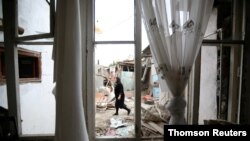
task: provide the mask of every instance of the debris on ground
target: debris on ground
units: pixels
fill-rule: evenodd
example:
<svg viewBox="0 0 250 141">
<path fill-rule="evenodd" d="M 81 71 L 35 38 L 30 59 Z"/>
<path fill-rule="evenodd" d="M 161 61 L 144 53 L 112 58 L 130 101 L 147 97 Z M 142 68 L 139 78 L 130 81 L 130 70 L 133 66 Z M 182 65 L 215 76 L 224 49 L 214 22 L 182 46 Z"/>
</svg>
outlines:
<svg viewBox="0 0 250 141">
<path fill-rule="evenodd" d="M 147 122 L 148 121 L 163 122 L 168 123 L 168 122 L 170 118 L 170 114 L 168 110 L 167 110 L 163 107 L 162 107 L 157 103 L 152 106 L 147 106 L 146 104 L 142 104 L 141 106 L 142 112 L 142 120 Z"/>
<path fill-rule="evenodd" d="M 122 119 L 118 118 L 114 119 L 116 118 L 111 118 L 110 121 L 111 125 L 110 123 L 110 128 L 115 128 L 115 129 L 126 126 L 126 123 L 122 123 Z"/>
<path fill-rule="evenodd" d="M 126 98 L 125 101 L 126 105 L 131 109 L 132 113 L 129 115 L 127 115 L 127 111 L 122 109 L 119 110 L 119 114 L 118 116 L 114 116 L 115 110 L 115 103 L 114 101 L 110 102 L 107 102 L 107 98 L 106 101 L 101 103 L 106 103 L 104 107 L 99 103 L 96 104 L 97 109 L 96 110 L 96 130 L 95 132 L 97 137 L 130 137 L 135 136 L 134 126 L 135 122 L 134 115 L 134 97 L 130 97 L 132 98 Z M 141 133 L 142 137 L 163 137 L 163 133 L 164 125 L 169 123 L 170 116 L 169 112 L 163 107 L 165 106 L 160 106 L 157 101 L 153 101 L 153 104 L 145 104 L 143 101 L 141 104 L 141 115 L 142 119 L 141 124 Z M 101 102 L 102 98 L 101 99 L 99 95 L 99 102 Z"/>
</svg>

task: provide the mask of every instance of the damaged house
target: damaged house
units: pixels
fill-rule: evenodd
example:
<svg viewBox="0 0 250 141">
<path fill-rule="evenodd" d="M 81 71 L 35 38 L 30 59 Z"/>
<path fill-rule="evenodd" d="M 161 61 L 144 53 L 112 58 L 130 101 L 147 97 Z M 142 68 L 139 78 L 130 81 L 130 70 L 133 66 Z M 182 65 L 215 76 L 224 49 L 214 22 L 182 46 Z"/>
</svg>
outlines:
<svg viewBox="0 0 250 141">
<path fill-rule="evenodd" d="M 192 0 L 188 1 L 172 0 L 153 1 L 149 0 L 37 0 L 0 0 L 0 140 L 40 141 L 45 140 L 65 141 L 138 140 L 164 140 L 164 126 L 181 124 L 182 125 L 231 124 L 237 125 L 250 124 L 250 89 L 249 85 L 250 81 L 250 53 L 249 42 L 250 2 L 246 0 Z M 121 79 L 124 88 L 125 98 L 124 103 L 132 111 L 128 113 L 125 109 L 119 109 L 119 115 L 114 115 L 115 109 L 114 89 L 116 85 L 115 80 L 118 75 Z"/>
</svg>

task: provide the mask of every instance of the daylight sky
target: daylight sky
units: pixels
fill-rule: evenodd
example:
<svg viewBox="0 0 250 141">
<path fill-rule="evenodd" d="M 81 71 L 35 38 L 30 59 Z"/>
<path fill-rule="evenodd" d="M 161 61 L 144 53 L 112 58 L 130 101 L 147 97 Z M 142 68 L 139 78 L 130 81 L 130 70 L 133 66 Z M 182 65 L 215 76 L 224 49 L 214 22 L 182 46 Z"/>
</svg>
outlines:
<svg viewBox="0 0 250 141">
<path fill-rule="evenodd" d="M 96 0 L 95 15 L 96 32 L 95 36 L 97 41 L 133 41 L 134 39 L 134 0 Z M 95 48 L 95 61 L 99 60 L 99 63 L 102 65 L 107 66 L 115 61 L 121 61 L 127 59 L 134 59 L 134 44 L 122 45 L 97 45 Z M 148 44 L 147 38 L 144 30 L 143 32 L 142 39 L 142 49 L 144 49 Z"/>
</svg>

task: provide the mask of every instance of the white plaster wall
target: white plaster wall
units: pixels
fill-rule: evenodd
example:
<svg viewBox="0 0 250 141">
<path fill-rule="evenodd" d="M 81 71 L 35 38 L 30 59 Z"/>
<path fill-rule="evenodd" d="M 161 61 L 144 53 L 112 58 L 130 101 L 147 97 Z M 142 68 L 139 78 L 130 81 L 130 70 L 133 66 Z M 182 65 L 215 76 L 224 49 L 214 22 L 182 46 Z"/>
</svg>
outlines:
<svg viewBox="0 0 250 141">
<path fill-rule="evenodd" d="M 216 80 L 217 74 L 217 49 L 216 47 L 208 46 L 203 46 L 201 52 L 201 68 L 200 89 L 200 95 L 199 116 L 199 124 L 204 124 L 203 120 L 208 119 L 216 119 L 217 110 L 216 99 L 216 92 L 217 84 Z M 218 10 L 214 9 L 211 17 L 210 18 L 208 26 L 206 32 L 205 36 L 216 31 L 217 29 L 216 22 L 217 24 L 217 11 Z M 212 35 L 205 39 L 216 39 L 216 34 Z"/>
<path fill-rule="evenodd" d="M 22 130 L 23 134 L 53 134 L 55 129 L 55 98 L 53 94 L 52 93 L 53 85 L 54 87 L 53 80 L 53 61 L 51 60 L 52 50 L 52 46 L 26 46 L 26 48 L 27 48 L 41 52 L 42 52 L 42 79 L 41 83 L 32 83 L 20 84 L 20 89 L 21 111 L 21 116 L 23 121 L 22 124 Z"/>
<path fill-rule="evenodd" d="M 17 46 L 28 49 L 36 51 L 41 52 L 42 56 L 42 75 L 41 82 L 23 83 L 20 84 L 20 98 L 21 108 L 22 130 L 22 134 L 54 134 L 55 128 L 55 98 L 52 92 L 54 86 L 53 81 L 53 69 L 52 50 L 52 46 Z M 49 32 L 49 7 L 45 0 L 39 1 L 27 0 L 18 1 L 19 26 L 23 27 L 25 31 L 23 35 L 39 34 Z M 0 85 L 0 106 L 7 107 L 7 98 L 6 85 Z"/>
</svg>

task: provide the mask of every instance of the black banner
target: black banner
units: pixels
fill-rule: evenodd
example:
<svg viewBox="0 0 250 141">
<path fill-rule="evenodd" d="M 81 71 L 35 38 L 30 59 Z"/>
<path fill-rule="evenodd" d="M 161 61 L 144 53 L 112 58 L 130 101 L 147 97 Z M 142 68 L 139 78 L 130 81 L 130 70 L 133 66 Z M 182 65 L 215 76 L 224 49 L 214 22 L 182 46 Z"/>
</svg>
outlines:
<svg viewBox="0 0 250 141">
<path fill-rule="evenodd" d="M 164 140 L 167 141 L 173 137 L 216 137 L 249 137 L 250 131 L 250 125 L 164 125 Z"/>
</svg>

